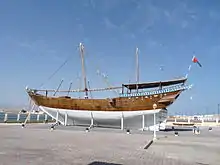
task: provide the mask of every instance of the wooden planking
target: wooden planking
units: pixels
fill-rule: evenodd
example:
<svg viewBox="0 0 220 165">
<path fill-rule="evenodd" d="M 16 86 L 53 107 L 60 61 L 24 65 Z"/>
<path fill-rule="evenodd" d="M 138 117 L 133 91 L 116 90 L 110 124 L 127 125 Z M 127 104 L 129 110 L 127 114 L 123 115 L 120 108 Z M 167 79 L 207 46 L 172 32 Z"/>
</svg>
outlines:
<svg viewBox="0 0 220 165">
<path fill-rule="evenodd" d="M 165 103 L 159 103 L 158 101 L 164 97 L 170 96 L 174 96 L 178 95 L 181 91 L 176 91 L 174 92 L 170 92 L 165 95 L 157 95 L 146 98 L 142 96 L 136 97 L 127 98 L 125 97 L 119 97 L 110 99 L 85 99 L 58 97 L 46 97 L 46 96 L 29 93 L 30 97 L 34 100 L 37 105 L 40 105 L 53 108 L 66 109 L 73 110 L 85 110 L 104 111 L 129 111 L 148 110 L 152 110 L 154 102 L 158 104 L 158 108 L 165 108 L 172 103 L 175 99 L 174 98 L 176 97 L 170 97 L 170 99 Z"/>
</svg>

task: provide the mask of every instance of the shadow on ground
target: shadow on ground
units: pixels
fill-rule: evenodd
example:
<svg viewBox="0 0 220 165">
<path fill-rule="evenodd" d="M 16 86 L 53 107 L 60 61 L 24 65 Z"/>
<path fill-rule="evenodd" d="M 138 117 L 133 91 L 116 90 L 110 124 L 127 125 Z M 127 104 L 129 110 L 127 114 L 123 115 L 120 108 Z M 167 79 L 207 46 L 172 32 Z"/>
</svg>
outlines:
<svg viewBox="0 0 220 165">
<path fill-rule="evenodd" d="M 164 132 L 177 131 L 181 132 L 182 131 L 192 131 L 194 129 L 190 128 L 173 128 L 175 129 L 170 128 L 166 128 L 164 131 Z"/>
<path fill-rule="evenodd" d="M 94 162 L 87 164 L 90 165 L 121 165 L 123 164 L 118 164 L 105 162 L 94 161 Z"/>
</svg>

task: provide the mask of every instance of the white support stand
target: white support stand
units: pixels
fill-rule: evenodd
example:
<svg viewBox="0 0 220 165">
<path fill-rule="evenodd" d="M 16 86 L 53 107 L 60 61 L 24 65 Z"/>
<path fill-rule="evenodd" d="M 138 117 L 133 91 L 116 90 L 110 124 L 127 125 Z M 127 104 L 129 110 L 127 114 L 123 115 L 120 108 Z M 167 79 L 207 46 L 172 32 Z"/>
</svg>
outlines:
<svg viewBox="0 0 220 165">
<path fill-rule="evenodd" d="M 174 122 L 176 123 L 177 121 L 176 117 Z"/>
<path fill-rule="evenodd" d="M 68 118 L 68 116 L 66 112 L 65 115 L 65 121 L 64 125 L 67 126 Z"/>
<path fill-rule="evenodd" d="M 92 111 L 91 113 L 91 123 L 89 127 L 90 130 L 94 125 L 94 121 Z"/>
<path fill-rule="evenodd" d="M 145 125 L 145 115 L 143 113 L 142 118 L 142 131 L 144 131 Z"/>
<path fill-rule="evenodd" d="M 28 120 L 30 123 L 31 117 L 31 112 L 30 112 L 27 118 L 27 122 Z"/>
<path fill-rule="evenodd" d="M 153 140 L 156 140 L 156 113 L 154 111 L 153 118 L 154 118 L 154 136 L 153 136 Z M 155 111 L 155 110 L 154 110 Z"/>
<path fill-rule="evenodd" d="M 219 119 L 217 117 L 216 122 L 218 124 Z"/>
<path fill-rule="evenodd" d="M 17 123 L 20 119 L 20 114 L 18 112 L 17 117 Z"/>
<path fill-rule="evenodd" d="M 56 124 L 58 124 L 58 122 L 59 112 L 57 110 L 56 117 Z"/>
<path fill-rule="evenodd" d="M 122 112 L 121 121 L 121 130 L 124 130 L 124 117 Z"/>
<path fill-rule="evenodd" d="M 29 111 L 27 116 L 23 124 L 22 123 L 22 127 L 26 125 L 27 121 L 30 121 L 31 111 L 33 111 L 33 110 L 35 106 L 35 104 L 33 104 L 33 105 L 30 111 Z"/>
<path fill-rule="evenodd" d="M 188 117 L 188 123 L 190 123 L 190 117 Z"/>
</svg>

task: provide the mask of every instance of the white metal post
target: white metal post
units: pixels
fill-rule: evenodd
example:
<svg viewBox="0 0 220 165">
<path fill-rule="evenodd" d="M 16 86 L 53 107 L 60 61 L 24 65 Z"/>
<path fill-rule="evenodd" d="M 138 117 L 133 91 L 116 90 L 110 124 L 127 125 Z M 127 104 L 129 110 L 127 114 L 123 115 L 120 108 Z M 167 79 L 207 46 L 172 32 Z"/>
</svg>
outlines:
<svg viewBox="0 0 220 165">
<path fill-rule="evenodd" d="M 154 110 L 154 139 L 156 139 L 156 114 Z"/>
<path fill-rule="evenodd" d="M 34 103 L 31 109 L 31 110 L 29 110 L 28 114 L 23 124 L 25 125 L 27 122 L 27 121 L 31 121 L 30 120 L 31 111 L 33 111 L 33 110 L 35 106 L 35 105 Z"/>
<path fill-rule="evenodd" d="M 31 113 L 29 113 L 28 118 L 27 118 L 30 123 L 31 117 Z"/>
<path fill-rule="evenodd" d="M 89 128 L 90 129 L 93 127 L 94 123 L 93 115 L 91 111 L 91 122 Z"/>
<path fill-rule="evenodd" d="M 125 129 L 124 128 L 124 121 L 123 114 L 122 112 L 121 121 L 121 130 Z"/>
<path fill-rule="evenodd" d="M 56 123 L 58 123 L 59 112 L 57 110 L 56 117 Z"/>
<path fill-rule="evenodd" d="M 156 112 L 157 104 L 153 104 L 154 114 L 154 133 L 153 140 L 156 140 Z"/>
<path fill-rule="evenodd" d="M 66 112 L 65 114 L 65 121 L 64 125 L 67 126 L 68 116 Z"/>
<path fill-rule="evenodd" d="M 144 131 L 145 125 L 145 115 L 143 113 L 142 118 L 142 131 Z"/>
<path fill-rule="evenodd" d="M 93 126 L 94 122 L 93 117 L 91 117 L 91 126 Z"/>
</svg>

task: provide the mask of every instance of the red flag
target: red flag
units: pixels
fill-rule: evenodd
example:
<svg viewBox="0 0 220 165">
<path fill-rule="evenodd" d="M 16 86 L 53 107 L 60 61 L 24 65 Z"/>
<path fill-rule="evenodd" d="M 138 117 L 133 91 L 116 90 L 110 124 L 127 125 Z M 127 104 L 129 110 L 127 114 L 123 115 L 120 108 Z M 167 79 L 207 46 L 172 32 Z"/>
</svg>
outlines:
<svg viewBox="0 0 220 165">
<path fill-rule="evenodd" d="M 195 56 L 193 56 L 192 61 L 193 63 L 197 63 L 201 68 L 203 66 L 201 64 Z"/>
</svg>

